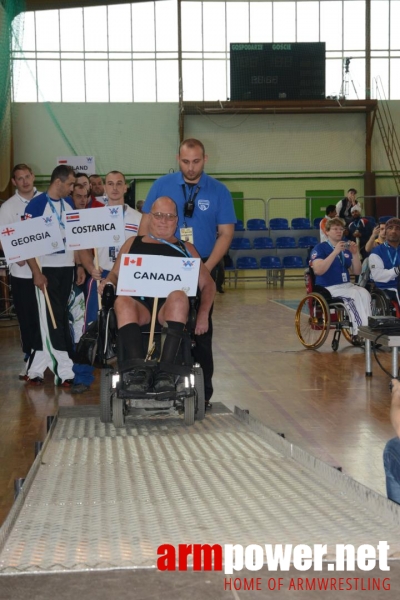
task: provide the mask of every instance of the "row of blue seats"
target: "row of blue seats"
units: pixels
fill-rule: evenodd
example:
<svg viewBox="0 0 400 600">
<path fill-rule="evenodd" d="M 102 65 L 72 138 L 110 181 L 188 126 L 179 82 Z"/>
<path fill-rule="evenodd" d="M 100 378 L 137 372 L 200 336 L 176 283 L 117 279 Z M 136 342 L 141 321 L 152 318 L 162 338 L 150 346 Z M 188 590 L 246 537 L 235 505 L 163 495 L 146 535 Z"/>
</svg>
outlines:
<svg viewBox="0 0 400 600">
<path fill-rule="evenodd" d="M 270 219 L 268 228 L 265 219 L 249 219 L 246 224 L 246 229 L 242 220 L 237 220 L 235 227 L 235 231 L 246 231 L 244 230 L 254 231 L 272 229 L 277 230 L 282 229 L 286 230 L 290 229 L 288 220 L 283 218 L 277 218 L 273 219 Z M 291 229 L 311 229 L 314 227 L 310 224 L 310 220 L 306 218 L 294 218 L 291 222 Z M 319 229 L 319 222 L 318 227 Z"/>
<path fill-rule="evenodd" d="M 284 230 L 295 229 L 299 230 L 310 229 L 319 229 L 320 223 L 323 217 L 318 217 L 314 219 L 312 225 L 308 218 L 293 218 L 289 227 L 289 220 L 285 218 L 276 218 L 270 219 L 268 227 L 264 219 L 249 219 L 246 224 L 246 228 L 245 228 L 242 220 L 237 220 L 235 227 L 235 231 L 243 231 L 247 230 L 251 231 L 264 230 Z M 373 226 L 375 226 L 376 222 L 375 218 L 371 216 L 366 217 L 370 221 Z M 386 217 L 380 217 L 380 221 L 384 222 L 392 217 L 388 216 Z"/>
<path fill-rule="evenodd" d="M 258 264 L 257 258 L 252 256 L 245 256 L 243 257 L 239 257 L 236 262 L 236 269 L 260 269 L 288 269 L 303 268 L 307 265 L 305 265 L 301 256 L 285 256 L 282 261 L 276 256 L 265 256 L 260 259 L 260 263 Z M 234 266 L 229 269 L 234 269 Z"/>
<path fill-rule="evenodd" d="M 295 238 L 288 236 L 281 236 L 276 239 L 276 243 L 274 246 L 274 241 L 269 237 L 258 237 L 253 240 L 253 249 L 273 249 L 276 247 L 277 249 L 292 248 L 308 248 L 313 247 L 320 242 L 315 236 L 303 236 L 299 238 L 297 244 Z M 251 249 L 251 242 L 249 238 L 241 238 L 237 237 L 232 240 L 230 247 L 231 250 L 244 250 Z"/>
</svg>

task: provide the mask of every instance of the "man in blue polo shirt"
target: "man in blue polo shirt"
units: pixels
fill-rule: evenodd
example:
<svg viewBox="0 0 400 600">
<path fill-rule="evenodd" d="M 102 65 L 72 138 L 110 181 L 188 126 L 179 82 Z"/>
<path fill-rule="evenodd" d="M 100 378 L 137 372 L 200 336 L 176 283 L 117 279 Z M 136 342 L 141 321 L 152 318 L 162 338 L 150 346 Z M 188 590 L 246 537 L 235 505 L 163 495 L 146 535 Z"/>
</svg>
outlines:
<svg viewBox="0 0 400 600">
<path fill-rule="evenodd" d="M 233 237 L 236 218 L 231 194 L 225 185 L 205 173 L 204 168 L 207 158 L 203 144 L 197 139 L 187 139 L 181 143 L 178 157 L 180 171 L 166 175 L 155 181 L 149 192 L 142 210 L 143 214 L 139 235 L 143 235 L 148 232 L 150 208 L 159 197 L 166 196 L 174 200 L 178 208 L 178 225 L 175 235 L 179 239 L 193 243 L 205 265 L 215 280 L 217 266 L 228 250 Z M 196 347 L 193 355 L 203 368 L 205 384 L 205 399 L 208 404 L 213 392 L 212 381 L 213 370 L 212 347 L 212 331 L 211 312 L 208 332 L 200 336 L 196 336 Z"/>
</svg>

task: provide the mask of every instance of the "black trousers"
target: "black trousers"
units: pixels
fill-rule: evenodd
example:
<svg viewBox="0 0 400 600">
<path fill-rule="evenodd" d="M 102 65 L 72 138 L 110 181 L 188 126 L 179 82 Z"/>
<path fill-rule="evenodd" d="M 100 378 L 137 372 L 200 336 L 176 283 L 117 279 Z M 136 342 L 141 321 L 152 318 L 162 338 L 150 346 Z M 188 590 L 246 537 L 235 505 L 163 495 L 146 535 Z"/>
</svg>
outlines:
<svg viewBox="0 0 400 600">
<path fill-rule="evenodd" d="M 29 279 L 11 276 L 10 278 L 13 301 L 20 328 L 22 351 L 29 356 L 33 350 L 42 350 L 42 342 L 41 338 L 39 317 L 35 289 L 32 278 Z"/>
<path fill-rule="evenodd" d="M 209 401 L 213 394 L 213 389 L 212 380 L 214 369 L 212 346 L 213 325 L 212 320 L 213 304 L 209 314 L 209 327 L 206 333 L 195 337 L 196 346 L 193 351 L 194 360 L 199 363 L 203 370 L 205 390 L 205 400 Z M 214 281 L 216 280 L 217 270 L 216 266 L 210 273 Z M 205 263 L 208 257 L 201 259 Z"/>
<path fill-rule="evenodd" d="M 57 329 L 53 328 L 48 310 L 46 309 L 49 332 L 52 345 L 57 350 L 68 352 L 69 356 L 72 356 L 73 346 L 68 316 L 68 300 L 71 292 L 74 272 L 74 267 L 43 267 L 42 272 L 47 278 L 48 282 L 47 289 L 50 302 L 55 318 Z"/>
</svg>

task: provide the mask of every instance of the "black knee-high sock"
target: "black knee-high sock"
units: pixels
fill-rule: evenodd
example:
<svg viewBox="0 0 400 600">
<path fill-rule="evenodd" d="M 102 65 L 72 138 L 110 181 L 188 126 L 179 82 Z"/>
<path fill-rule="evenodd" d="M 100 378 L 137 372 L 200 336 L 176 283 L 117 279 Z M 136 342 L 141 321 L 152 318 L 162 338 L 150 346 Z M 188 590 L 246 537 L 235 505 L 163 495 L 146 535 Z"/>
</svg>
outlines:
<svg viewBox="0 0 400 600">
<path fill-rule="evenodd" d="M 164 343 L 160 360 L 162 362 L 170 363 L 174 363 L 176 358 L 177 353 L 181 342 L 181 336 L 167 333 Z M 175 333 L 180 334 L 184 332 L 185 324 L 178 322 L 171 321 L 167 321 L 167 327 Z"/>
<path fill-rule="evenodd" d="M 142 336 L 139 324 L 131 323 L 121 327 L 118 331 L 117 350 L 118 364 L 121 369 L 123 364 L 130 360 L 138 358 L 145 358 L 142 342 Z"/>
</svg>

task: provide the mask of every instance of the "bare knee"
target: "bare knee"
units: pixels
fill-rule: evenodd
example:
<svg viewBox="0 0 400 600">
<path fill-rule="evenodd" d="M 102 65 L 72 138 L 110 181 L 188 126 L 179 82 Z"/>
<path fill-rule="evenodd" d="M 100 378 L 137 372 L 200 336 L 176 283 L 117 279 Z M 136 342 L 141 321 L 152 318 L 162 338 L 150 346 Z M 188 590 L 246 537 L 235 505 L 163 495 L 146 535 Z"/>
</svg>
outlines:
<svg viewBox="0 0 400 600">
<path fill-rule="evenodd" d="M 125 296 L 118 296 L 115 301 L 114 308 L 117 319 L 118 327 L 120 328 L 129 323 L 136 323 L 140 325 L 143 325 L 149 322 L 149 314 L 147 309 L 133 298 Z"/>
<path fill-rule="evenodd" d="M 170 320 L 179 322 L 186 323 L 188 317 L 189 305 L 189 301 L 187 296 L 185 292 L 177 290 L 170 293 L 164 305 L 161 310 L 159 315 L 159 319 L 161 323 L 165 321 Z"/>
</svg>

